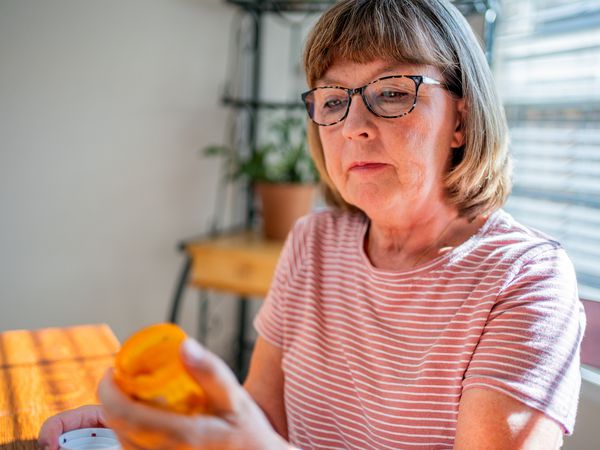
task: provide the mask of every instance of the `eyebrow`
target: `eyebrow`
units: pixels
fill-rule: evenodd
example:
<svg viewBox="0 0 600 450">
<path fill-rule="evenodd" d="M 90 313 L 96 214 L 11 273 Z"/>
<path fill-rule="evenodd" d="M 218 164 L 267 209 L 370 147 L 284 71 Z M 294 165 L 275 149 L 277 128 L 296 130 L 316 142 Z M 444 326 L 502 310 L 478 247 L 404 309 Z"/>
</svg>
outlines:
<svg viewBox="0 0 600 450">
<path fill-rule="evenodd" d="M 323 85 L 343 85 L 340 83 L 332 78 L 322 77 L 324 78 L 319 78 L 316 83 L 316 86 Z M 387 75 L 383 75 L 387 72 L 391 72 L 396 70 L 397 64 L 392 64 L 394 65 L 389 65 L 384 67 L 379 71 L 379 75 L 372 79 L 375 79 Z"/>
</svg>

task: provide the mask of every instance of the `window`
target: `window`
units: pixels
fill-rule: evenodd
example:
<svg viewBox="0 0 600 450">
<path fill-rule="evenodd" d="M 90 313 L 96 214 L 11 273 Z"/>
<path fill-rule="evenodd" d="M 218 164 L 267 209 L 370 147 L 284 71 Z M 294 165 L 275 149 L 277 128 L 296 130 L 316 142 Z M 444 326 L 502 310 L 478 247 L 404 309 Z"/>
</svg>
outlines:
<svg viewBox="0 0 600 450">
<path fill-rule="evenodd" d="M 584 363 L 600 368 L 600 249 L 600 5 L 599 1 L 547 0 L 505 0 L 502 5 L 495 46 L 494 70 L 505 105 L 511 133 L 511 147 L 515 163 L 514 190 L 505 208 L 518 220 L 553 236 L 565 246 L 576 268 L 580 292 L 589 318 L 582 357 Z"/>
</svg>

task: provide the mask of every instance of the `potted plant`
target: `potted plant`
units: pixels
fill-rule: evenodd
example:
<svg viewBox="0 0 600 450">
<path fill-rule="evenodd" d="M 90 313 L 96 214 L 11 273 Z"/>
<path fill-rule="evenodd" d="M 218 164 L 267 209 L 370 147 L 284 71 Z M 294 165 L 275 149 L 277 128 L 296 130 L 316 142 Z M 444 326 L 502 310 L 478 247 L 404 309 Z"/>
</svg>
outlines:
<svg viewBox="0 0 600 450">
<path fill-rule="evenodd" d="M 265 237 L 283 240 L 297 219 L 310 211 L 315 198 L 318 179 L 318 173 L 307 150 L 305 120 L 298 117 L 286 117 L 272 122 L 269 128 L 268 138 L 246 157 L 240 155 L 232 148 L 221 146 L 210 146 L 204 149 L 204 155 L 218 155 L 226 158 L 227 176 L 232 179 L 246 178 L 252 184 L 261 207 Z"/>
</svg>

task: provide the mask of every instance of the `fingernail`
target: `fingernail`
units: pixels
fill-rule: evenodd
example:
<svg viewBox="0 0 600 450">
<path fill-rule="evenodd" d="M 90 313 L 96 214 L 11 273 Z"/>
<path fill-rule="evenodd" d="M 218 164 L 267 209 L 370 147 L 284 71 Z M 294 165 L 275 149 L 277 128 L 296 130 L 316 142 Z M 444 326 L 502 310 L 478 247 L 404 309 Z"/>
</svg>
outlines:
<svg viewBox="0 0 600 450">
<path fill-rule="evenodd" d="M 205 357 L 206 351 L 197 341 L 192 338 L 186 338 L 182 345 L 183 353 L 186 360 L 191 363 L 197 363 L 202 361 Z"/>
</svg>

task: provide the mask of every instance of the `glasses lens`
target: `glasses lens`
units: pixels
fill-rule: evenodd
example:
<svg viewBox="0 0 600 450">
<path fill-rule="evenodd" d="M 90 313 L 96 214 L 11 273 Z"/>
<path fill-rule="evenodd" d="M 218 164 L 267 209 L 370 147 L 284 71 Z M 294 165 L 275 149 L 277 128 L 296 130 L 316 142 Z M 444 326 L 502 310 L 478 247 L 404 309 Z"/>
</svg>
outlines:
<svg viewBox="0 0 600 450">
<path fill-rule="evenodd" d="M 399 78 L 389 78 L 376 81 L 366 87 L 364 93 L 370 107 L 376 114 L 386 117 L 397 117 L 408 113 L 415 106 L 416 100 L 417 87 L 415 81 L 410 78 L 401 77 Z"/>
<path fill-rule="evenodd" d="M 329 125 L 340 121 L 345 115 L 348 107 L 349 99 L 348 93 L 344 89 L 336 88 L 317 88 L 308 94 L 304 99 L 308 113 L 313 121 L 320 125 Z"/>
</svg>

